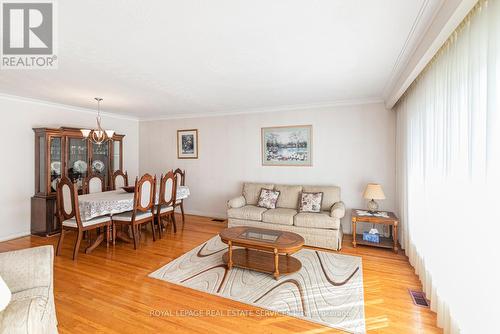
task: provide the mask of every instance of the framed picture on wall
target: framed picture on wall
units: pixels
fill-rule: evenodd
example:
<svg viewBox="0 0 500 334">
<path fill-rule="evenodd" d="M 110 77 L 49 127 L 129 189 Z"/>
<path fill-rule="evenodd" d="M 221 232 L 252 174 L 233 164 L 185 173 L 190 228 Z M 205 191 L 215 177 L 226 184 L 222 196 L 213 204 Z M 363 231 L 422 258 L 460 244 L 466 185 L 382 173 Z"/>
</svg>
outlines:
<svg viewBox="0 0 500 334">
<path fill-rule="evenodd" d="M 186 129 L 184 130 L 177 130 L 177 153 L 178 159 L 198 159 L 198 129 Z"/>
<path fill-rule="evenodd" d="M 312 166 L 312 125 L 300 125 L 296 126 L 266 127 L 261 129 L 262 163 L 263 166 Z"/>
</svg>

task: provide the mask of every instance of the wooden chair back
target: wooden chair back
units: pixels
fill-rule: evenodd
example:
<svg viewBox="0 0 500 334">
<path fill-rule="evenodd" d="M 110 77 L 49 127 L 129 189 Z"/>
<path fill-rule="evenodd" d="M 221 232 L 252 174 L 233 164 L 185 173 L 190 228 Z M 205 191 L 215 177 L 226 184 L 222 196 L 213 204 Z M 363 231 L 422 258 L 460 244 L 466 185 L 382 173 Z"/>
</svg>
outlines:
<svg viewBox="0 0 500 334">
<path fill-rule="evenodd" d="M 154 211 L 156 188 L 156 178 L 146 173 L 140 179 L 136 178 L 135 184 L 134 203 L 134 215 L 136 211 L 144 212 L 151 211 L 154 215 Z"/>
<path fill-rule="evenodd" d="M 176 201 L 176 193 L 177 187 L 176 176 L 171 169 L 167 174 L 161 176 L 160 183 L 160 188 L 158 204 L 159 207 L 164 206 L 173 206 Z"/>
<path fill-rule="evenodd" d="M 114 172 L 112 176 L 112 189 L 115 190 L 119 189 L 122 187 L 127 187 L 128 185 L 128 176 L 127 172 L 123 173 L 123 171 L 119 170 L 118 170 Z"/>
<path fill-rule="evenodd" d="M 84 187 L 84 192 L 87 194 L 96 193 L 105 191 L 105 187 L 104 180 L 103 176 L 96 174 L 91 173 L 85 178 Z"/>
<path fill-rule="evenodd" d="M 185 170 L 182 170 L 178 168 L 174 171 L 174 173 L 176 177 L 177 187 L 180 186 L 185 186 L 185 180 L 186 174 Z"/>
<path fill-rule="evenodd" d="M 74 217 L 76 221 L 79 228 L 82 228 L 83 226 L 81 222 L 79 209 L 78 202 L 78 190 L 76 185 L 66 176 L 62 176 L 60 180 L 57 185 L 56 194 L 57 212 L 58 210 L 59 219 L 61 223 Z"/>
</svg>

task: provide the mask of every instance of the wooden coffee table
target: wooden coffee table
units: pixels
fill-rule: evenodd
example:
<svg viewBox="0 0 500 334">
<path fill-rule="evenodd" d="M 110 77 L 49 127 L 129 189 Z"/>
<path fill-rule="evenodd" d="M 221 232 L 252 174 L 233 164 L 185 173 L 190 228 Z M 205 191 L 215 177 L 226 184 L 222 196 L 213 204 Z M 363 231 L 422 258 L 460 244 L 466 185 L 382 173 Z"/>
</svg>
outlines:
<svg viewBox="0 0 500 334">
<path fill-rule="evenodd" d="M 234 266 L 254 270 L 260 272 L 272 274 L 276 280 L 282 275 L 289 274 L 299 271 L 302 266 L 301 262 L 290 255 L 296 252 L 302 248 L 304 244 L 304 238 L 296 233 L 251 227 L 242 226 L 223 229 L 220 233 L 221 240 L 228 245 L 228 251 L 223 256 L 223 261 L 227 264 L 229 271 Z M 234 246 L 239 246 L 244 248 L 233 249 Z"/>
</svg>

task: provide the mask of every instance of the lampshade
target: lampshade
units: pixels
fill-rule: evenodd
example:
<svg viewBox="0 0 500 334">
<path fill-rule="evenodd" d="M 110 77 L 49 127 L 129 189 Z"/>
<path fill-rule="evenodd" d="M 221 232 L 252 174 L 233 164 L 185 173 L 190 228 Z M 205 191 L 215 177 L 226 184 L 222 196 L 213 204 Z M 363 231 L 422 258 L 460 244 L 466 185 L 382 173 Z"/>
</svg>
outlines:
<svg viewBox="0 0 500 334">
<path fill-rule="evenodd" d="M 385 195 L 380 184 L 369 183 L 366 187 L 363 196 L 366 199 L 371 199 L 369 200 L 376 199 L 380 199 L 378 200 L 386 199 Z"/>
<path fill-rule="evenodd" d="M 82 129 L 80 130 L 84 138 L 88 138 L 90 134 L 91 130 L 86 129 Z"/>
<path fill-rule="evenodd" d="M 114 130 L 105 130 L 105 132 L 108 138 L 111 139 L 112 139 L 115 132 Z"/>
<path fill-rule="evenodd" d="M 0 276 L 0 312 L 4 310 L 9 303 L 11 299 L 11 292 L 6 284 Z"/>
</svg>

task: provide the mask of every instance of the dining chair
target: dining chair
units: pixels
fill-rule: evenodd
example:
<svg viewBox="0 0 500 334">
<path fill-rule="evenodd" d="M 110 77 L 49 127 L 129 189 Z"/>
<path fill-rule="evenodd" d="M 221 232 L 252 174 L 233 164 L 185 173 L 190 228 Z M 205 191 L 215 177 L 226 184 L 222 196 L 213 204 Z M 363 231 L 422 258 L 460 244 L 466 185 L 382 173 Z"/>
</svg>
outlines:
<svg viewBox="0 0 500 334">
<path fill-rule="evenodd" d="M 85 178 L 84 183 L 84 193 L 87 194 L 96 193 L 105 191 L 105 187 L 104 180 L 103 176 L 96 174 L 91 173 Z"/>
<path fill-rule="evenodd" d="M 115 240 L 116 234 L 116 225 L 127 226 L 131 226 L 134 244 L 134 249 L 137 249 L 139 242 L 139 230 L 140 226 L 149 223 L 151 224 L 153 236 L 153 241 L 155 241 L 154 216 L 156 185 L 156 177 L 154 177 L 149 174 L 145 174 L 140 179 L 136 178 L 135 182 L 134 201 L 133 209 L 134 210 L 118 214 L 112 216 L 113 226 L 113 240 Z"/>
<path fill-rule="evenodd" d="M 61 253 L 64 237 L 67 230 L 72 231 L 77 231 L 77 235 L 73 253 L 73 260 L 77 259 L 79 248 L 84 232 L 92 230 L 96 230 L 102 227 L 106 227 L 106 243 L 109 248 L 109 235 L 112 222 L 111 217 L 107 216 L 97 217 L 86 221 L 82 221 L 80 214 L 78 199 L 78 190 L 76 185 L 66 176 L 62 176 L 61 180 L 57 183 L 56 195 L 57 209 L 59 220 L 61 222 L 61 232 L 57 248 L 56 255 L 60 255 Z M 88 254 L 100 244 L 104 238 L 104 234 L 99 234 L 93 244 L 86 248 L 85 253 Z"/>
<path fill-rule="evenodd" d="M 167 219 L 167 225 L 168 223 L 168 218 L 172 222 L 173 228 L 174 233 L 176 233 L 176 226 L 174 206 L 176 201 L 176 192 L 177 186 L 176 181 L 176 177 L 173 171 L 171 170 L 164 176 L 162 175 L 160 179 L 160 187 L 158 203 L 156 206 L 156 220 L 158 224 L 159 234 L 159 238 L 162 239 L 163 219 Z"/>
<path fill-rule="evenodd" d="M 128 176 L 127 172 L 123 173 L 123 172 L 124 171 L 118 170 L 114 172 L 112 176 L 112 190 L 116 190 L 121 188 L 123 187 L 127 187 L 128 185 Z"/>
<path fill-rule="evenodd" d="M 176 184 L 177 188 L 180 186 L 185 186 L 185 178 L 186 174 L 185 170 L 180 170 L 182 169 L 177 168 L 174 172 L 176 179 Z M 183 199 L 179 199 L 181 200 L 176 200 L 174 207 L 174 211 L 176 207 L 180 207 L 182 216 L 182 221 L 184 225 L 185 217 L 183 203 Z"/>
</svg>

